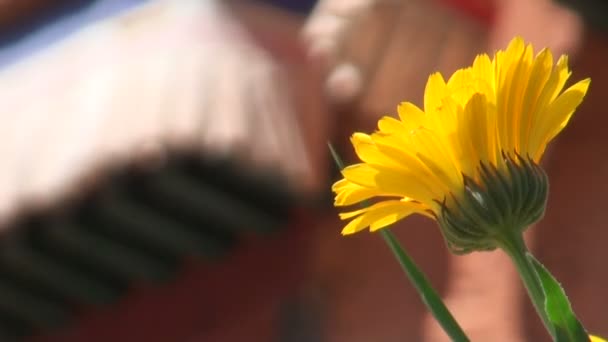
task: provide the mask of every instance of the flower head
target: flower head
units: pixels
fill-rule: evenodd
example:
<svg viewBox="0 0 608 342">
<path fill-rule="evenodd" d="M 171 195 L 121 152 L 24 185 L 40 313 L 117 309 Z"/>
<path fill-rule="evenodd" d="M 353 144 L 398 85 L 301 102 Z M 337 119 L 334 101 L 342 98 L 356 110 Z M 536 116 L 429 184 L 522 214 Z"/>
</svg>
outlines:
<svg viewBox="0 0 608 342">
<path fill-rule="evenodd" d="M 412 214 L 421 214 L 437 220 L 451 249 L 456 252 L 495 249 L 494 236 L 504 229 L 522 230 L 543 216 L 548 187 L 546 176 L 538 165 L 547 145 L 566 125 L 587 91 L 590 80 L 585 79 L 563 90 L 570 75 L 566 56 L 562 56 L 555 65 L 551 52 L 546 48 L 534 56 L 532 46 L 515 37 L 505 51 L 498 51 L 492 59 L 484 54 L 477 56 L 471 67 L 458 70 L 446 82 L 440 73 L 430 75 L 425 89 L 423 110 L 408 101 L 398 105 L 399 118 L 384 117 L 378 121 L 378 131 L 372 134 L 355 133 L 351 140 L 361 162 L 342 169 L 343 178 L 333 185 L 336 206 L 347 206 L 373 199 L 373 204 L 365 208 L 340 214 L 342 219 L 351 219 L 341 233 L 350 234 L 368 228 L 372 231 L 382 228 Z"/>
</svg>

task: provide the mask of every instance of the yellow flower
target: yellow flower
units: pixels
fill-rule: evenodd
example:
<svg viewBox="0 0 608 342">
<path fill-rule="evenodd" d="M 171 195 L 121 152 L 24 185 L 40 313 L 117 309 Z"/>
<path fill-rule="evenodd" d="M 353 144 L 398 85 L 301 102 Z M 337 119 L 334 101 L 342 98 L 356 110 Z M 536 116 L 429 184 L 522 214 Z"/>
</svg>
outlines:
<svg viewBox="0 0 608 342">
<path fill-rule="evenodd" d="M 408 101 L 398 105 L 399 119 L 384 117 L 378 121 L 378 131 L 372 134 L 356 133 L 350 139 L 361 162 L 342 169 L 343 178 L 333 185 L 336 206 L 347 206 L 374 199 L 369 207 L 339 214 L 342 219 L 351 219 L 341 233 L 352 234 L 368 227 L 373 232 L 412 214 L 420 214 L 438 220 L 450 247 L 459 252 L 496 248 L 492 243 L 479 245 L 479 238 L 492 238 L 493 232 L 479 231 L 475 225 L 505 227 L 522 230 L 543 215 L 547 190 L 546 176 L 538 165 L 547 145 L 566 125 L 587 91 L 590 79 L 580 81 L 563 91 L 570 74 L 565 55 L 554 64 L 552 53 L 546 48 L 534 56 L 532 47 L 518 37 L 512 40 L 506 50 L 497 52 L 492 59 L 486 54 L 477 56 L 472 66 L 455 72 L 446 82 L 440 73 L 433 73 L 426 84 L 423 110 Z M 464 241 L 452 241 L 450 234 L 459 236 Z M 476 240 L 470 245 L 468 239 Z"/>
<path fill-rule="evenodd" d="M 589 335 L 590 339 L 590 342 L 605 342 L 607 341 L 597 336 L 591 335 Z"/>
</svg>

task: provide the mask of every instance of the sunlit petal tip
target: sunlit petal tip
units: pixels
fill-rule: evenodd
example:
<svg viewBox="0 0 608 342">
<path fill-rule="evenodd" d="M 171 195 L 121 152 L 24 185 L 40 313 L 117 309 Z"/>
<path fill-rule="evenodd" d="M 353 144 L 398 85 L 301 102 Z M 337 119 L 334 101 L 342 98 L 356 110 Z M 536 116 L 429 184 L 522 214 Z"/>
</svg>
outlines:
<svg viewBox="0 0 608 342">
<path fill-rule="evenodd" d="M 362 142 L 368 142 L 371 140 L 369 135 L 364 133 L 358 132 L 354 132 L 351 137 L 351 141 Z"/>
<path fill-rule="evenodd" d="M 345 220 L 359 215 L 366 211 L 365 209 L 361 209 L 363 210 L 359 210 L 351 212 L 339 213 L 339 217 L 341 220 Z"/>
<path fill-rule="evenodd" d="M 604 339 L 597 336 L 591 335 L 589 335 L 590 341 L 591 342 L 606 342 L 608 341 Z"/>
<path fill-rule="evenodd" d="M 551 55 L 552 58 L 552 54 L 550 50 L 551 49 L 546 48 L 542 48 L 536 55 L 535 58 L 540 59 L 544 59 Z"/>
<path fill-rule="evenodd" d="M 350 236 L 362 230 L 363 229 L 359 229 L 357 230 L 352 227 L 344 227 L 346 228 L 342 229 L 341 234 L 343 236 Z"/>
<path fill-rule="evenodd" d="M 586 78 L 576 83 L 566 90 L 564 93 L 570 91 L 575 92 L 577 96 L 576 97 L 576 106 L 572 109 L 574 110 L 581 103 L 588 90 L 591 83 L 591 79 L 590 78 Z"/>
<path fill-rule="evenodd" d="M 348 181 L 345 179 L 341 179 L 332 184 L 331 190 L 336 193 L 340 192 L 341 189 L 348 184 Z"/>
<path fill-rule="evenodd" d="M 363 216 L 359 216 L 351 221 L 342 229 L 341 234 L 344 235 L 350 235 L 360 231 L 364 229 L 366 227 L 361 225 L 362 217 Z"/>
<path fill-rule="evenodd" d="M 405 128 L 400 120 L 390 116 L 383 116 L 378 122 L 378 130 L 383 133 L 388 134 L 399 134 L 405 132 Z"/>
<path fill-rule="evenodd" d="M 513 38 L 509 43 L 507 47 L 506 52 L 511 52 L 523 49 L 525 45 L 525 41 L 524 41 L 523 37 L 518 35 Z"/>
<path fill-rule="evenodd" d="M 577 82 L 577 83 L 579 88 L 583 93 L 583 95 L 585 95 L 589 87 L 591 82 L 591 78 L 587 78 Z"/>
<path fill-rule="evenodd" d="M 427 113 L 435 110 L 441 104 L 441 100 L 445 97 L 446 93 L 446 83 L 441 73 L 435 72 L 429 76 L 428 80 L 426 84 L 424 98 L 424 109 Z"/>
<path fill-rule="evenodd" d="M 569 59 L 568 55 L 564 55 L 566 54 L 560 56 L 556 64 L 559 67 L 557 68 L 561 67 L 563 68 L 564 66 L 567 70 L 567 67 L 569 63 Z"/>
<path fill-rule="evenodd" d="M 477 55 L 476 56 L 473 63 L 474 66 L 480 63 L 485 63 L 486 61 L 490 61 L 490 58 L 488 54 L 486 53 L 481 53 Z"/>
</svg>

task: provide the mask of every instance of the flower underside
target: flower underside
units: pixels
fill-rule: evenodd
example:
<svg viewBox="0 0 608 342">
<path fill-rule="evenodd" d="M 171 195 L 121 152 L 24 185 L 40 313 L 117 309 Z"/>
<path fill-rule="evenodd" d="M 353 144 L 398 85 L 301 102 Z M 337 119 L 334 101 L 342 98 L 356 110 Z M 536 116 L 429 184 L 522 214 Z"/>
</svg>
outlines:
<svg viewBox="0 0 608 342">
<path fill-rule="evenodd" d="M 464 191 L 459 194 L 450 194 L 451 198 L 446 198 L 442 201 L 440 214 L 436 217 L 448 246 L 453 253 L 460 254 L 468 253 L 475 250 L 492 250 L 497 248 L 501 238 L 510 231 L 514 233 L 520 233 L 543 216 L 545 208 L 548 190 L 548 179 L 543 169 L 530 159 L 524 158 L 518 155 L 512 156 L 504 155 L 506 169 L 500 170 L 493 166 L 481 163 L 479 167 L 481 176 L 479 182 L 463 174 L 464 184 Z"/>
<path fill-rule="evenodd" d="M 373 199 L 374 204 L 365 208 L 339 214 L 341 218 L 351 220 L 343 230 L 343 234 L 350 234 L 368 228 L 372 231 L 385 227 L 412 214 L 420 214 L 437 220 L 441 226 L 459 227 L 453 232 L 462 240 L 457 246 L 445 231 L 443 234 L 454 251 L 466 252 L 475 249 L 492 249 L 491 243 L 472 247 L 464 240 L 477 237 L 474 225 L 501 225 L 520 230 L 542 216 L 548 186 L 543 170 L 538 166 L 547 145 L 566 125 L 587 91 L 589 79 L 582 80 L 563 90 L 570 75 L 566 57 L 562 56 L 554 65 L 552 53 L 546 48 L 535 56 L 531 45 L 525 45 L 521 38 L 515 38 L 505 51 L 500 51 L 491 59 L 486 54 L 477 56 L 472 66 L 456 71 L 446 82 L 438 72 L 430 76 L 425 89 L 423 110 L 406 101 L 398 106 L 398 118 L 384 117 L 378 122 L 378 130 L 371 134 L 355 133 L 351 140 L 361 162 L 342 169 L 343 178 L 334 184 L 335 206 L 349 206 Z"/>
</svg>

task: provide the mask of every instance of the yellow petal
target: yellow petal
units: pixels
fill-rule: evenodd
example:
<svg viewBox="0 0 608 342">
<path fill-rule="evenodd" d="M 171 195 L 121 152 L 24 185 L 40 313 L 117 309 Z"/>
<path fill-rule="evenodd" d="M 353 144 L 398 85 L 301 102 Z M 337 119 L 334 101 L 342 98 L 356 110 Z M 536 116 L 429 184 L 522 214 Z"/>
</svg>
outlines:
<svg viewBox="0 0 608 342">
<path fill-rule="evenodd" d="M 476 57 L 473 64 L 472 71 L 475 79 L 479 79 L 485 81 L 489 87 L 488 92 L 493 92 L 495 88 L 494 69 L 493 71 L 492 62 L 487 54 L 481 54 Z"/>
<path fill-rule="evenodd" d="M 460 122 L 459 135 L 464 152 L 475 160 L 496 165 L 500 155 L 498 148 L 496 148 L 495 117 L 495 110 L 487 101 L 485 95 L 475 93 L 467 104 L 464 110 L 463 117 Z M 474 169 L 463 170 L 464 174 L 474 175 Z M 478 163 L 470 163 L 472 168 L 476 168 Z"/>
<path fill-rule="evenodd" d="M 333 184 L 332 191 L 336 193 L 336 196 L 334 202 L 334 206 L 347 206 L 362 202 L 371 198 L 383 195 L 376 189 L 370 188 L 366 188 L 348 181 L 347 179 L 342 179 Z"/>
<path fill-rule="evenodd" d="M 558 96 L 556 100 L 547 107 L 542 115 L 542 119 L 537 126 L 535 134 L 538 138 L 537 143 L 539 144 L 537 152 L 534 156 L 535 161 L 539 161 L 546 146 L 567 124 L 575 110 L 581 103 L 588 89 L 590 83 L 590 79 L 586 79 L 576 83 L 565 91 L 565 92 Z"/>
<path fill-rule="evenodd" d="M 419 157 L 417 153 L 417 149 L 411 145 L 412 141 L 408 141 L 405 136 L 388 135 L 377 133 L 372 135 L 372 139 L 380 152 L 389 158 L 400 161 L 406 169 L 408 174 L 416 175 L 415 179 L 421 179 L 429 184 L 434 184 L 435 189 L 435 193 L 451 191 L 448 182 L 442 180 L 441 175 L 435 174 L 433 170 L 428 167 Z"/>
<path fill-rule="evenodd" d="M 571 76 L 571 72 L 568 67 L 568 58 L 566 55 L 562 55 L 559 59 L 556 65 L 555 71 L 556 75 L 556 82 L 552 90 L 551 94 L 549 101 L 553 101 L 559 94 L 562 90 L 570 76 Z"/>
<path fill-rule="evenodd" d="M 349 166 L 342 170 L 343 176 L 349 181 L 363 187 L 375 189 L 381 194 L 385 196 L 395 196 L 411 198 L 424 203 L 432 203 L 434 198 L 438 198 L 438 194 L 433 189 L 433 184 L 421 178 L 416 174 L 412 172 L 397 172 L 391 169 L 373 167 L 366 164 L 357 164 Z"/>
<path fill-rule="evenodd" d="M 372 205 L 364 207 L 360 209 L 348 212 L 339 213 L 340 220 L 346 220 L 377 209 L 382 208 L 388 205 L 402 205 L 406 204 L 411 205 L 417 205 L 408 199 L 397 199 L 393 200 L 388 200 L 376 203 Z"/>
<path fill-rule="evenodd" d="M 423 212 L 420 206 L 415 203 L 404 201 L 383 201 L 366 208 L 349 213 L 340 214 L 342 219 L 347 219 L 357 215 L 359 215 L 349 222 L 342 231 L 343 235 L 353 234 L 370 226 L 370 231 L 374 231 L 378 229 L 383 228 L 405 217 L 417 212 Z"/>
<path fill-rule="evenodd" d="M 426 116 L 424 112 L 414 104 L 407 102 L 402 102 L 398 107 L 398 114 L 403 126 L 407 131 L 418 128 L 424 125 L 426 120 Z"/>
<path fill-rule="evenodd" d="M 498 126 L 498 130 L 500 141 L 502 148 L 508 151 L 512 151 L 516 149 L 516 138 L 514 134 L 518 129 L 519 117 L 519 109 L 522 99 L 523 89 L 520 89 L 527 73 L 528 64 L 531 58 L 531 46 L 525 47 L 521 39 L 515 38 L 511 43 L 505 53 L 497 56 L 497 70 L 498 68 L 496 91 L 497 93 L 496 98 Z"/>
<path fill-rule="evenodd" d="M 439 73 L 435 73 L 430 76 L 428 80 L 425 88 L 424 99 L 424 112 L 429 113 L 435 111 L 441 106 L 442 100 L 446 95 L 446 84 L 441 74 Z"/>
<path fill-rule="evenodd" d="M 392 117 L 388 116 L 383 116 L 378 122 L 378 127 L 381 132 L 388 134 L 406 134 L 407 131 L 405 127 L 402 122 Z"/>
<path fill-rule="evenodd" d="M 550 78 L 553 66 L 553 57 L 549 49 L 543 49 L 537 56 L 532 65 L 521 108 L 521 116 L 519 128 L 519 153 L 524 156 L 530 156 L 535 155 L 536 151 L 531 150 L 529 144 L 529 137 L 533 127 L 537 125 L 539 120 L 539 111 L 543 109 L 548 103 L 549 97 L 542 98 L 543 91 Z"/>
<path fill-rule="evenodd" d="M 410 135 L 412 142 L 412 146 L 418 158 L 432 173 L 436 177 L 441 180 L 442 185 L 451 189 L 457 189 L 461 182 L 461 171 L 457 165 L 451 146 L 442 141 L 442 137 L 429 129 L 422 128 L 415 131 L 415 133 Z"/>
<path fill-rule="evenodd" d="M 507 115 L 509 124 L 509 134 L 508 134 L 511 145 L 507 147 L 509 150 L 520 151 L 520 138 L 519 133 L 521 125 L 522 105 L 526 91 L 526 86 L 529 80 L 532 63 L 533 59 L 532 54 L 532 48 L 529 44 L 524 50 L 520 59 L 516 61 L 512 67 L 513 69 L 513 77 L 510 81 L 509 90 L 509 97 L 506 103 L 507 110 L 500 115 Z"/>
<path fill-rule="evenodd" d="M 381 166 L 398 169 L 406 167 L 400 160 L 391 158 L 382 153 L 375 144 L 369 135 L 361 133 L 356 133 L 350 138 L 357 155 L 362 161 L 371 165 Z"/>
</svg>

